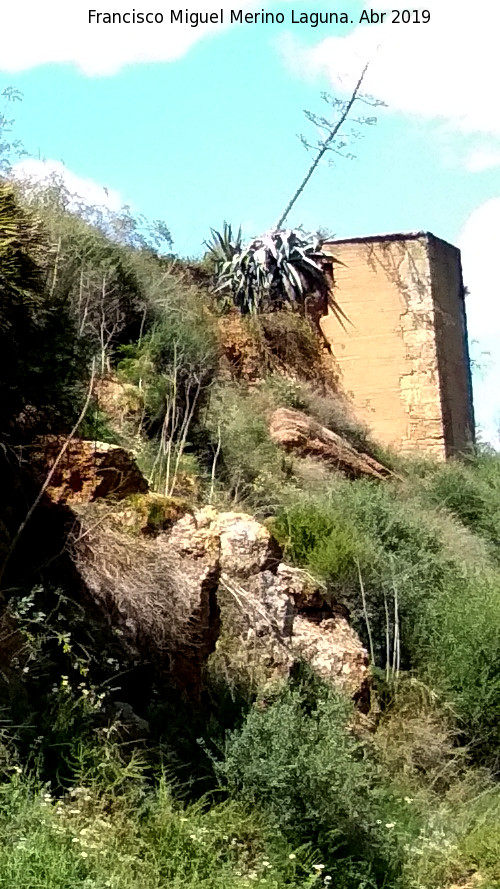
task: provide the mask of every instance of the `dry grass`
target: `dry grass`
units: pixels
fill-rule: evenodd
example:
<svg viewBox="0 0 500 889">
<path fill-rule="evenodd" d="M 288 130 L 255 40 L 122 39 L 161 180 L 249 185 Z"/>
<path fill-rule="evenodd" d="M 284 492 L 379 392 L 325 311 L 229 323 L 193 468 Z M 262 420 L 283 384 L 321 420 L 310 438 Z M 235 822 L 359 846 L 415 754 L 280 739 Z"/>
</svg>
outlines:
<svg viewBox="0 0 500 889">
<path fill-rule="evenodd" d="M 125 647 L 153 663 L 156 669 L 175 673 L 178 684 L 197 684 L 203 661 L 213 649 L 218 630 L 218 614 L 216 599 L 219 571 L 218 540 L 207 534 L 197 534 L 195 523 L 190 516 L 176 525 L 171 534 L 161 533 L 155 537 L 138 536 L 118 530 L 112 525 L 116 520 L 116 512 L 111 516 L 103 513 L 97 522 L 95 508 L 73 540 L 71 546 L 72 557 L 86 586 L 101 612 L 112 625 Z"/>
<path fill-rule="evenodd" d="M 467 753 L 465 749 L 457 746 L 457 732 L 453 722 L 453 713 L 442 705 L 436 694 L 423 683 L 413 678 L 400 678 L 391 705 L 382 717 L 373 739 L 378 753 L 396 779 L 417 789 L 419 785 L 429 790 L 440 792 L 447 790 L 451 783 L 459 778 L 465 769 Z"/>
</svg>

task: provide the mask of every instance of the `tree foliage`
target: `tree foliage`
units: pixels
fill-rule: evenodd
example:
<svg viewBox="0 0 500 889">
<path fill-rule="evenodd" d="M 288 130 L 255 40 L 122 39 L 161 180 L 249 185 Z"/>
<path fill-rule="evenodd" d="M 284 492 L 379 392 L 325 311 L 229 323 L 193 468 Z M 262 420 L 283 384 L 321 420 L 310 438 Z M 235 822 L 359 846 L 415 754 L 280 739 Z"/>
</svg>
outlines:
<svg viewBox="0 0 500 889">
<path fill-rule="evenodd" d="M 70 421 L 78 411 L 80 387 L 85 385 L 85 356 L 84 343 L 77 343 L 76 332 L 66 306 L 52 294 L 47 292 L 41 258 L 49 252 L 39 217 L 22 207 L 12 185 L 6 182 L 0 182 L 0 433 L 11 433 L 16 426 L 16 437 L 39 425 L 41 418 L 53 429 Z"/>
</svg>

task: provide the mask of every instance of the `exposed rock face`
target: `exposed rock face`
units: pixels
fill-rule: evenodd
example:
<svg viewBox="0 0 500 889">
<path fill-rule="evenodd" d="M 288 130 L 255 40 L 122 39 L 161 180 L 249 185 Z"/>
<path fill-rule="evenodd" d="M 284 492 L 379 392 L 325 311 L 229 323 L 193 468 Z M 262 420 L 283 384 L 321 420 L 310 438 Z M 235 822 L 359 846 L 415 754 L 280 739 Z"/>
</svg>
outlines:
<svg viewBox="0 0 500 889">
<path fill-rule="evenodd" d="M 94 394 L 99 406 L 111 420 L 113 428 L 122 430 L 127 421 L 131 423 L 134 428 L 138 426 L 141 414 L 141 407 L 140 392 L 135 386 L 121 382 L 115 375 L 109 375 L 94 382 Z"/>
<path fill-rule="evenodd" d="M 81 577 L 106 619 L 120 635 L 123 644 L 132 660 L 151 664 L 156 675 L 167 677 L 192 697 L 198 697 L 201 687 L 201 673 L 208 656 L 214 649 L 219 630 L 219 614 L 217 597 L 220 569 L 220 545 L 218 536 L 210 529 L 199 528 L 193 516 L 186 515 L 176 523 L 170 533 L 161 533 L 155 538 L 138 537 L 100 526 L 85 528 L 73 547 L 73 556 Z"/>
<path fill-rule="evenodd" d="M 222 317 L 218 323 L 222 374 L 230 379 L 243 380 L 251 384 L 259 382 L 268 372 L 276 372 L 287 379 L 296 381 L 300 380 L 312 382 L 319 390 L 337 392 L 338 370 L 330 350 L 319 331 L 318 319 L 327 309 L 322 296 L 310 294 L 306 301 L 306 317 L 293 313 L 266 313 L 259 316 L 258 321 L 243 317 L 236 311 Z"/>
<path fill-rule="evenodd" d="M 248 577 L 271 568 L 275 570 L 281 558 L 281 549 L 265 527 L 250 516 L 240 513 L 229 512 L 218 514 L 214 520 L 215 526 L 220 537 L 221 547 L 221 570 L 229 573 L 234 577 L 248 578 Z"/>
<path fill-rule="evenodd" d="M 69 587 L 79 605 L 102 632 L 102 639 L 112 638 L 131 674 L 146 667 L 155 680 L 173 682 L 193 699 L 201 694 L 203 669 L 218 640 L 222 616 L 222 647 L 228 642 L 236 661 L 258 671 L 263 682 L 287 676 L 298 659 L 307 659 L 314 669 L 352 694 L 359 695 L 366 685 L 368 669 L 367 653 L 348 624 L 345 615 L 326 602 L 323 591 L 305 571 L 283 564 L 281 550 L 267 528 L 246 513 L 217 512 L 212 506 L 190 513 L 186 504 L 147 494 L 133 500 L 119 500 L 126 493 L 143 493 L 148 486 L 130 456 L 120 448 L 74 440 L 54 474 L 47 501 L 49 512 L 60 517 L 61 530 L 71 528 L 65 557 L 73 573 Z M 37 474 L 43 481 L 60 451 L 61 441 L 51 438 L 33 456 Z"/>
<path fill-rule="evenodd" d="M 292 451 L 300 456 L 307 456 L 316 458 L 333 468 L 341 471 L 350 478 L 367 477 L 381 479 L 392 475 L 391 471 L 368 455 L 358 451 L 340 436 L 323 426 L 301 411 L 284 408 L 280 408 L 273 413 L 270 423 L 270 435 L 273 441 L 288 451 Z"/>
<path fill-rule="evenodd" d="M 279 548 L 267 529 L 250 516 L 240 513 L 217 513 L 209 507 L 197 514 L 196 520 L 205 527 L 210 527 L 220 536 L 222 569 L 219 598 L 222 612 L 222 646 L 229 641 L 229 647 L 239 663 L 251 669 L 256 668 L 264 681 L 286 676 L 299 658 L 308 661 L 317 672 L 350 694 L 361 696 L 368 686 L 368 656 L 358 637 L 348 624 L 345 612 L 326 603 L 324 592 L 308 573 L 280 562 Z"/>
<path fill-rule="evenodd" d="M 72 504 L 87 503 L 97 499 L 110 496 L 122 498 L 132 493 L 142 493 L 148 491 L 148 485 L 130 454 L 123 448 L 107 443 L 73 439 L 56 469 L 46 493 L 53 502 Z M 29 457 L 34 472 L 42 484 L 53 466 L 66 439 L 56 436 L 49 436 L 42 439 L 30 450 Z"/>
<path fill-rule="evenodd" d="M 219 323 L 219 338 L 222 355 L 222 369 L 228 378 L 243 379 L 249 382 L 255 382 L 262 377 L 262 357 L 255 338 L 245 327 L 239 314 L 229 314 L 221 319 Z"/>
</svg>

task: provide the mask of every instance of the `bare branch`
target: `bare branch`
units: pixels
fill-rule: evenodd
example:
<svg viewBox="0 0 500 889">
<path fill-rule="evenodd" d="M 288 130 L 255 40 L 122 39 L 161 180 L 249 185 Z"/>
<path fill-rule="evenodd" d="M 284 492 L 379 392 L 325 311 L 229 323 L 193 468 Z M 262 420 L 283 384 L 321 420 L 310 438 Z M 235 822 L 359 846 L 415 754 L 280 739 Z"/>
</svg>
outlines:
<svg viewBox="0 0 500 889">
<path fill-rule="evenodd" d="M 318 152 L 301 183 L 289 202 L 280 218 L 276 224 L 276 228 L 281 229 L 292 208 L 302 193 L 314 172 L 322 159 L 331 146 L 335 138 L 347 119 L 354 104 L 358 98 L 359 92 L 367 71 L 369 62 L 364 67 L 352 93 L 348 102 L 344 105 L 343 110 L 338 120 L 333 126 L 329 134 L 319 146 Z M 309 120 L 313 120 L 313 115 L 306 114 Z"/>
<path fill-rule="evenodd" d="M 76 422 L 61 448 L 40 489 L 38 494 L 20 525 L 13 539 L 2 567 L 2 574 L 11 557 L 25 528 L 42 499 L 58 467 L 86 414 L 92 397 L 95 378 L 95 362 L 93 360 L 90 380 L 85 401 L 79 416 Z"/>
</svg>

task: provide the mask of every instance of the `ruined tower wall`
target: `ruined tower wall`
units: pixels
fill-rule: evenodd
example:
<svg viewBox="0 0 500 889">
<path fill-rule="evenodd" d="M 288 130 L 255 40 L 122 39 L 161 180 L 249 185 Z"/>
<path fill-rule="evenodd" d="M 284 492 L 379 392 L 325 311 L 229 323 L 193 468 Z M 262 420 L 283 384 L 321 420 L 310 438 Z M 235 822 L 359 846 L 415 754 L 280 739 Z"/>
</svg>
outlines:
<svg viewBox="0 0 500 889">
<path fill-rule="evenodd" d="M 446 440 L 447 456 L 461 450 L 473 439 L 474 422 L 472 392 L 466 318 L 460 252 L 457 248 L 430 236 L 428 248 L 430 265 L 433 271 L 431 283 L 434 303 L 434 318 L 444 427 L 446 431 Z"/>
<path fill-rule="evenodd" d="M 334 295 L 348 319 L 343 328 L 332 311 L 321 319 L 322 330 L 337 361 L 342 386 L 351 399 L 356 415 L 371 428 L 376 439 L 401 451 L 422 451 L 442 458 L 465 447 L 470 438 L 472 421 L 469 366 L 465 333 L 465 316 L 459 251 L 426 233 L 330 242 L 323 247 L 342 263 L 334 265 Z"/>
</svg>

